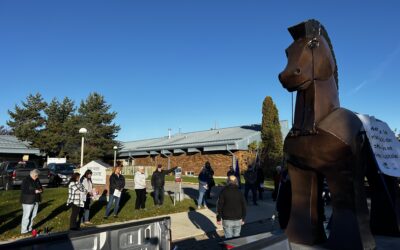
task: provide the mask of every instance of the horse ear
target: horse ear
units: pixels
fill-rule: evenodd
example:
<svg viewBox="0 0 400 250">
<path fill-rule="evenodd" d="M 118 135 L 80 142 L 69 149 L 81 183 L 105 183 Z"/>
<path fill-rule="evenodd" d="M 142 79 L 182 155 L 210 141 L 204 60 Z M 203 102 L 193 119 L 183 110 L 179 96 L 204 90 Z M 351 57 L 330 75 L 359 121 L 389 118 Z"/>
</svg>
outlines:
<svg viewBox="0 0 400 250">
<path fill-rule="evenodd" d="M 289 33 L 290 33 L 294 40 L 296 40 L 303 37 L 315 37 L 321 34 L 320 33 L 321 26 L 320 22 L 314 19 L 310 19 L 310 20 L 305 21 L 293 26 L 288 28 Z"/>
<path fill-rule="evenodd" d="M 294 26 L 288 28 L 288 30 L 294 40 L 296 40 L 300 38 L 305 36 L 306 34 L 306 30 L 305 21 Z"/>
</svg>

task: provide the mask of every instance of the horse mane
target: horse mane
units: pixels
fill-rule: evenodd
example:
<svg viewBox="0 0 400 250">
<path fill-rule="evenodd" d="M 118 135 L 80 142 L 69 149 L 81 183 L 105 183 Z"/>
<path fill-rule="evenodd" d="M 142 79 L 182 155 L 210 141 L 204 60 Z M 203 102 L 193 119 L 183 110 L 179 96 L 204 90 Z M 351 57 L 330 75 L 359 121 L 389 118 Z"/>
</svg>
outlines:
<svg viewBox="0 0 400 250">
<path fill-rule="evenodd" d="M 325 28 L 322 24 L 319 24 L 321 29 L 321 34 L 325 39 L 326 40 L 331 51 L 332 56 L 335 64 L 334 75 L 334 76 L 336 83 L 337 89 L 339 89 L 338 80 L 338 68 L 336 59 L 332 44 L 327 32 Z"/>
<path fill-rule="evenodd" d="M 334 74 L 334 78 L 336 82 L 337 90 L 338 88 L 338 68 L 335 55 L 331 41 L 325 28 L 320 22 L 314 19 L 310 19 L 310 20 L 305 21 L 294 26 L 288 28 L 289 33 L 291 34 L 294 40 L 296 40 L 303 37 L 314 37 L 318 35 L 322 35 L 325 39 L 326 40 L 331 51 L 332 56 L 335 64 Z"/>
</svg>

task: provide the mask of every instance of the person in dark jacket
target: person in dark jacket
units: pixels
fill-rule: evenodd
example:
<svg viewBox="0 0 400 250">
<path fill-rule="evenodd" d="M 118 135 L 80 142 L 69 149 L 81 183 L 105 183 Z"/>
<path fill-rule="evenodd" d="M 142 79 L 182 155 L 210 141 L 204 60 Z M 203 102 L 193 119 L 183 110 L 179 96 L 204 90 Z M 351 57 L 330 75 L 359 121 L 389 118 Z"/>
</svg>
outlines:
<svg viewBox="0 0 400 250">
<path fill-rule="evenodd" d="M 278 188 L 277 197 L 276 207 L 278 214 L 278 218 L 281 230 L 282 229 L 286 229 L 290 217 L 291 205 L 291 197 L 292 199 L 291 184 L 290 177 L 288 173 L 288 170 L 289 169 L 285 168 L 281 171 L 280 176 L 281 176 L 280 180 L 280 184 Z"/>
<path fill-rule="evenodd" d="M 114 217 L 117 217 L 119 206 L 120 199 L 122 194 L 122 192 L 125 186 L 125 179 L 123 175 L 121 173 L 122 169 L 121 165 L 114 168 L 114 173 L 110 176 L 109 181 L 109 201 L 107 205 L 105 214 L 104 219 L 108 218 L 111 207 L 113 203 L 115 203 L 114 212 Z"/>
<path fill-rule="evenodd" d="M 257 203 L 257 196 L 256 192 L 257 186 L 256 188 L 257 180 L 257 173 L 255 169 L 250 165 L 249 164 L 248 168 L 244 174 L 245 182 L 245 193 L 244 191 L 245 198 L 247 203 L 248 201 L 248 194 L 250 190 L 252 193 L 253 204 L 255 205 L 259 205 Z"/>
<path fill-rule="evenodd" d="M 224 230 L 225 238 L 240 237 L 241 226 L 245 223 L 244 222 L 246 215 L 246 205 L 245 200 L 243 196 L 238 187 L 238 183 L 237 179 L 234 175 L 230 175 L 228 179 L 228 184 L 221 192 L 218 199 L 217 204 L 217 224 L 220 225 L 222 224 Z"/>
<path fill-rule="evenodd" d="M 204 208 L 208 208 L 207 207 L 205 196 L 206 192 L 207 191 L 209 187 L 208 188 L 209 179 L 209 175 L 204 166 L 198 176 L 199 185 L 199 189 L 198 187 L 199 193 L 198 199 L 197 201 L 198 205 L 198 209 L 202 208 L 200 207 L 203 206 Z"/>
<path fill-rule="evenodd" d="M 39 178 L 40 171 L 34 168 L 30 173 L 30 175 L 23 180 L 21 187 L 21 195 L 20 200 L 22 204 L 23 214 L 21 224 L 21 234 L 28 233 L 32 231 L 33 221 L 37 214 L 39 203 L 41 200 L 41 194 L 43 191 L 42 186 L 40 182 L 38 176 Z"/>
<path fill-rule="evenodd" d="M 279 186 L 281 181 L 281 166 L 277 166 L 273 177 L 274 183 L 274 189 L 272 193 L 273 202 L 274 201 L 276 201 L 278 193 Z"/>
<path fill-rule="evenodd" d="M 154 192 L 154 205 L 159 206 L 163 205 L 164 198 L 164 194 L 165 176 L 170 173 L 174 171 L 178 167 L 175 167 L 169 170 L 163 170 L 161 163 L 157 166 L 157 170 L 153 172 L 151 180 L 151 184 L 153 188 Z"/>
<path fill-rule="evenodd" d="M 258 193 L 258 198 L 261 200 L 263 200 L 264 184 L 264 178 L 265 180 L 264 172 L 261 166 L 259 164 L 256 169 L 257 173 L 257 177 L 256 186 Z"/>
<path fill-rule="evenodd" d="M 205 164 L 204 168 L 205 168 L 208 175 L 208 189 L 206 190 L 205 197 L 207 199 L 211 199 L 211 188 L 215 186 L 215 182 L 213 176 L 214 176 L 214 172 L 209 161 L 208 160 Z"/>
</svg>

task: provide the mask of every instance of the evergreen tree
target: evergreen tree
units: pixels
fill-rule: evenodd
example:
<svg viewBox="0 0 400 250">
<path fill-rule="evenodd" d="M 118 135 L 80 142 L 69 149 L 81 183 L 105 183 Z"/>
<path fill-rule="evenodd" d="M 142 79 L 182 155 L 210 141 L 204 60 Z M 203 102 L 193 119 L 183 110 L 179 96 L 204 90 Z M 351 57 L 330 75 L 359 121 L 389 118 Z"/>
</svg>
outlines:
<svg viewBox="0 0 400 250">
<path fill-rule="evenodd" d="M 86 100 L 81 102 L 78 112 L 78 124 L 88 130 L 87 134 L 85 134 L 85 149 L 84 147 L 85 163 L 86 163 L 92 160 L 103 159 L 106 157 L 112 157 L 113 153 L 113 146 L 119 145 L 115 139 L 120 128 L 120 127 L 113 122 L 116 116 L 117 112 L 109 112 L 111 105 L 107 104 L 103 96 L 97 93 L 93 93 L 88 96 Z M 76 131 L 80 130 L 77 127 Z M 76 155 L 72 157 L 80 156 L 75 154 Z"/>
<path fill-rule="evenodd" d="M 6 127 L 2 125 L 0 125 L 0 135 L 12 135 L 12 134 L 11 130 Z"/>
<path fill-rule="evenodd" d="M 281 129 L 280 127 L 278 111 L 271 97 L 267 96 L 264 100 L 262 108 L 262 120 L 261 131 L 262 147 L 261 159 L 264 171 L 268 176 L 271 176 L 276 166 L 281 164 L 283 155 L 283 147 Z"/>
<path fill-rule="evenodd" d="M 39 92 L 34 95 L 30 94 L 26 99 L 27 100 L 22 102 L 22 107 L 15 105 L 15 111 L 8 110 L 11 119 L 7 121 L 7 125 L 10 127 L 12 132 L 18 139 L 31 142 L 34 147 L 42 148 L 41 141 L 39 140 L 41 132 L 45 123 L 45 120 L 43 116 L 43 112 L 47 105 Z"/>
<path fill-rule="evenodd" d="M 46 126 L 42 133 L 41 139 L 42 141 L 43 149 L 49 156 L 54 157 L 62 157 L 68 155 L 68 153 L 65 149 L 65 146 L 68 141 L 71 140 L 71 133 L 67 124 L 73 118 L 75 110 L 74 103 L 73 101 L 66 97 L 61 104 L 56 98 L 51 101 L 44 111 L 46 115 Z"/>
</svg>

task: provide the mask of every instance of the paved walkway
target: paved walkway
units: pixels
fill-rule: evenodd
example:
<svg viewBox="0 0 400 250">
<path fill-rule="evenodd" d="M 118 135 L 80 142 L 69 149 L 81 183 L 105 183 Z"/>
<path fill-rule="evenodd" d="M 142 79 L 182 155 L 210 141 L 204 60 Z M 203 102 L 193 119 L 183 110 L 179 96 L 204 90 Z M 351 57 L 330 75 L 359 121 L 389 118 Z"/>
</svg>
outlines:
<svg viewBox="0 0 400 250">
<path fill-rule="evenodd" d="M 212 199 L 208 200 L 208 209 L 198 209 L 193 211 L 170 214 L 171 220 L 172 241 L 176 241 L 197 236 L 206 235 L 210 238 L 218 237 L 216 232 L 222 230 L 222 226 L 216 225 L 216 204 L 218 195 L 222 187 L 213 187 L 211 195 Z M 264 200 L 258 201 L 258 206 L 250 205 L 247 208 L 247 216 L 245 222 L 250 223 L 269 220 L 275 212 L 275 202 L 272 201 L 270 191 L 264 191 Z M 198 194 L 198 184 L 183 183 L 182 186 L 183 191 L 186 197 L 196 199 Z M 166 182 L 165 189 L 167 191 L 173 191 L 175 188 L 174 183 L 170 182 Z M 249 200 L 251 200 L 251 191 L 249 194 Z M 151 189 L 148 182 L 148 188 Z M 129 188 L 129 183 L 127 183 L 127 187 Z"/>
<path fill-rule="evenodd" d="M 212 234 L 208 237 L 217 237 L 217 235 L 211 235 L 216 233 L 214 231 L 222 230 L 222 226 L 216 225 L 216 214 L 215 209 L 216 199 L 212 199 L 209 203 L 209 209 L 201 209 L 193 211 L 174 214 L 171 214 L 172 238 L 173 241 L 179 240 L 190 237 L 206 234 Z M 264 220 L 270 219 L 275 211 L 275 203 L 269 198 L 264 201 L 259 201 L 257 206 L 251 205 L 247 207 L 247 216 L 245 222 L 248 223 L 252 223 Z M 270 197 L 270 192 L 265 195 Z"/>
</svg>

